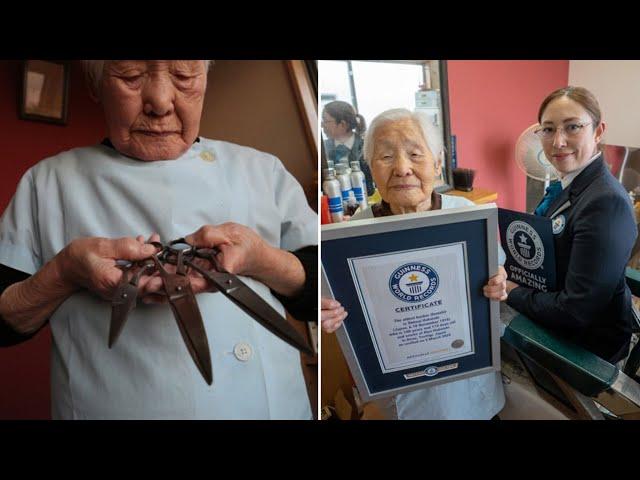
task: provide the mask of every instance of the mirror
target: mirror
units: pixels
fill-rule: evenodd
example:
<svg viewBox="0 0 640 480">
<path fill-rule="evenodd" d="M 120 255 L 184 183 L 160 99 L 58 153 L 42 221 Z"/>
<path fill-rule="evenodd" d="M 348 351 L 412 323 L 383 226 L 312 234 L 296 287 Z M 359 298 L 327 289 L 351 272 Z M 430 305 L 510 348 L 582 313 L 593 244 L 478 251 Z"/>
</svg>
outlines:
<svg viewBox="0 0 640 480">
<path fill-rule="evenodd" d="M 331 102 L 338 101 L 346 102 L 352 106 L 357 114 L 362 115 L 366 127 L 379 113 L 392 108 L 403 108 L 424 113 L 441 133 L 445 149 L 442 173 L 436 184 L 435 190 L 440 193 L 450 190 L 452 186 L 451 134 L 450 132 L 446 61 L 430 60 L 364 61 L 348 60 L 319 60 L 318 65 L 319 72 L 320 112 L 324 112 L 325 106 Z M 327 168 L 327 160 L 336 162 L 331 129 L 323 125 L 322 134 L 322 144 L 325 150 L 322 162 L 322 169 Z M 331 118 L 321 117 L 321 120 L 331 122 Z M 363 136 L 364 132 L 353 131 Z"/>
<path fill-rule="evenodd" d="M 632 250 L 628 266 L 636 269 L 640 269 L 640 164 L 640 148 L 622 146 L 605 144 L 603 153 L 605 161 L 614 176 L 620 181 L 627 192 L 628 192 L 633 205 L 639 234 L 638 238 Z"/>
<path fill-rule="evenodd" d="M 612 145 L 605 145 L 604 150 L 604 158 L 612 173 L 622 184 L 627 192 L 633 193 L 640 202 L 640 149 L 631 147 Z"/>
</svg>

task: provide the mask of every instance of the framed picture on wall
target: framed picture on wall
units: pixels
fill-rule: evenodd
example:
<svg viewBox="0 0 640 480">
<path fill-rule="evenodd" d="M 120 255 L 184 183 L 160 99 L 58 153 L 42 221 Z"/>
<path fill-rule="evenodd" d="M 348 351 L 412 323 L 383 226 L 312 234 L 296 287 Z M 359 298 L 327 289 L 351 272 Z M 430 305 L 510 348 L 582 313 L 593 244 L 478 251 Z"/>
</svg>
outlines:
<svg viewBox="0 0 640 480">
<path fill-rule="evenodd" d="M 40 121 L 65 125 L 67 121 L 68 103 L 68 88 L 70 72 L 70 62 L 61 61 L 27 60 L 23 62 L 22 81 L 19 98 L 19 118 L 26 120 Z"/>
</svg>

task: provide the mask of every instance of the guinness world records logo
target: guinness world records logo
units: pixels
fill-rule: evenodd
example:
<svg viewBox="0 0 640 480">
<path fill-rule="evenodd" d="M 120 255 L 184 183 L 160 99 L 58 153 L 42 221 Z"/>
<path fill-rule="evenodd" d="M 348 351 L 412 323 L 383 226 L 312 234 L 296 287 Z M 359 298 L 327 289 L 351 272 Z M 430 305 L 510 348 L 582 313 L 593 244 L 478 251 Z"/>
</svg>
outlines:
<svg viewBox="0 0 640 480">
<path fill-rule="evenodd" d="M 543 264 L 544 258 L 544 249 L 542 241 L 535 229 L 525 222 L 521 221 L 515 221 L 510 223 L 506 231 L 506 241 L 509 251 L 517 263 L 526 269 L 533 270 L 538 268 Z"/>
<path fill-rule="evenodd" d="M 426 264 L 414 262 L 402 265 L 395 270 L 391 275 L 389 281 L 389 288 L 392 294 L 401 300 L 407 302 L 418 302 L 426 300 L 430 297 L 437 291 L 439 284 L 439 278 L 437 273 L 433 268 Z"/>
<path fill-rule="evenodd" d="M 425 374 L 426 375 L 430 377 L 434 376 L 438 374 L 438 368 L 434 366 L 429 366 L 431 367 L 427 367 L 424 372 Z"/>
</svg>

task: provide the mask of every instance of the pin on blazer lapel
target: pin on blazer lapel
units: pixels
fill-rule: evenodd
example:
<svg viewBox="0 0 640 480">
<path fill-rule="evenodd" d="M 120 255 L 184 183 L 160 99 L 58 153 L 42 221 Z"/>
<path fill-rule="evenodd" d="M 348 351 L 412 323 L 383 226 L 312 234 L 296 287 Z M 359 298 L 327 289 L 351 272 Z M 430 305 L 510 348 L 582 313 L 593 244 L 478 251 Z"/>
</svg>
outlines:
<svg viewBox="0 0 640 480">
<path fill-rule="evenodd" d="M 552 213 L 549 218 L 552 219 L 567 209 L 571 206 L 571 202 L 572 201 L 568 200 L 558 207 L 559 208 Z"/>
<path fill-rule="evenodd" d="M 590 185 L 595 178 L 603 173 L 603 168 L 605 168 L 602 154 L 598 157 L 578 175 L 552 205 L 553 207 L 556 203 L 560 203 L 558 207 L 553 209 L 551 208 L 548 210 L 554 212 L 548 217 L 552 219 L 570 207 L 572 203 L 571 200 L 575 200 L 589 184 Z"/>
</svg>

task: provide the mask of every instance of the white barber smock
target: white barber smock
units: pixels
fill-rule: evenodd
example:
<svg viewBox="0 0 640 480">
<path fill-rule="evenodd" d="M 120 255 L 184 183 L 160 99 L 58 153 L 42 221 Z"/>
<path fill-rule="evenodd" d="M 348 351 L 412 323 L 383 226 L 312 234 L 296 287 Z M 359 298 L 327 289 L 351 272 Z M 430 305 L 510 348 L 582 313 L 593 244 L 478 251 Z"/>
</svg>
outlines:
<svg viewBox="0 0 640 480">
<path fill-rule="evenodd" d="M 26 172 L 0 222 L 0 263 L 32 275 L 75 238 L 86 236 L 114 238 L 159 233 L 164 242 L 197 231 L 203 224 L 239 223 L 254 229 L 269 245 L 291 251 L 317 243 L 317 216 L 308 206 L 301 187 L 274 156 L 234 144 L 202 138 L 177 160 L 146 162 L 131 159 L 104 145 L 73 149 L 42 161 Z M 168 305 L 139 305 L 130 314 L 119 340 L 110 351 L 107 346 L 111 304 L 86 290 L 69 297 L 49 318 L 53 337 L 51 359 L 52 416 L 57 419 L 311 419 L 311 413 L 298 351 L 276 337 L 217 292 L 196 295 L 210 344 L 214 383 L 208 387 L 192 361 Z M 265 285 L 247 277 L 240 278 L 282 314 L 285 309 Z"/>
</svg>

